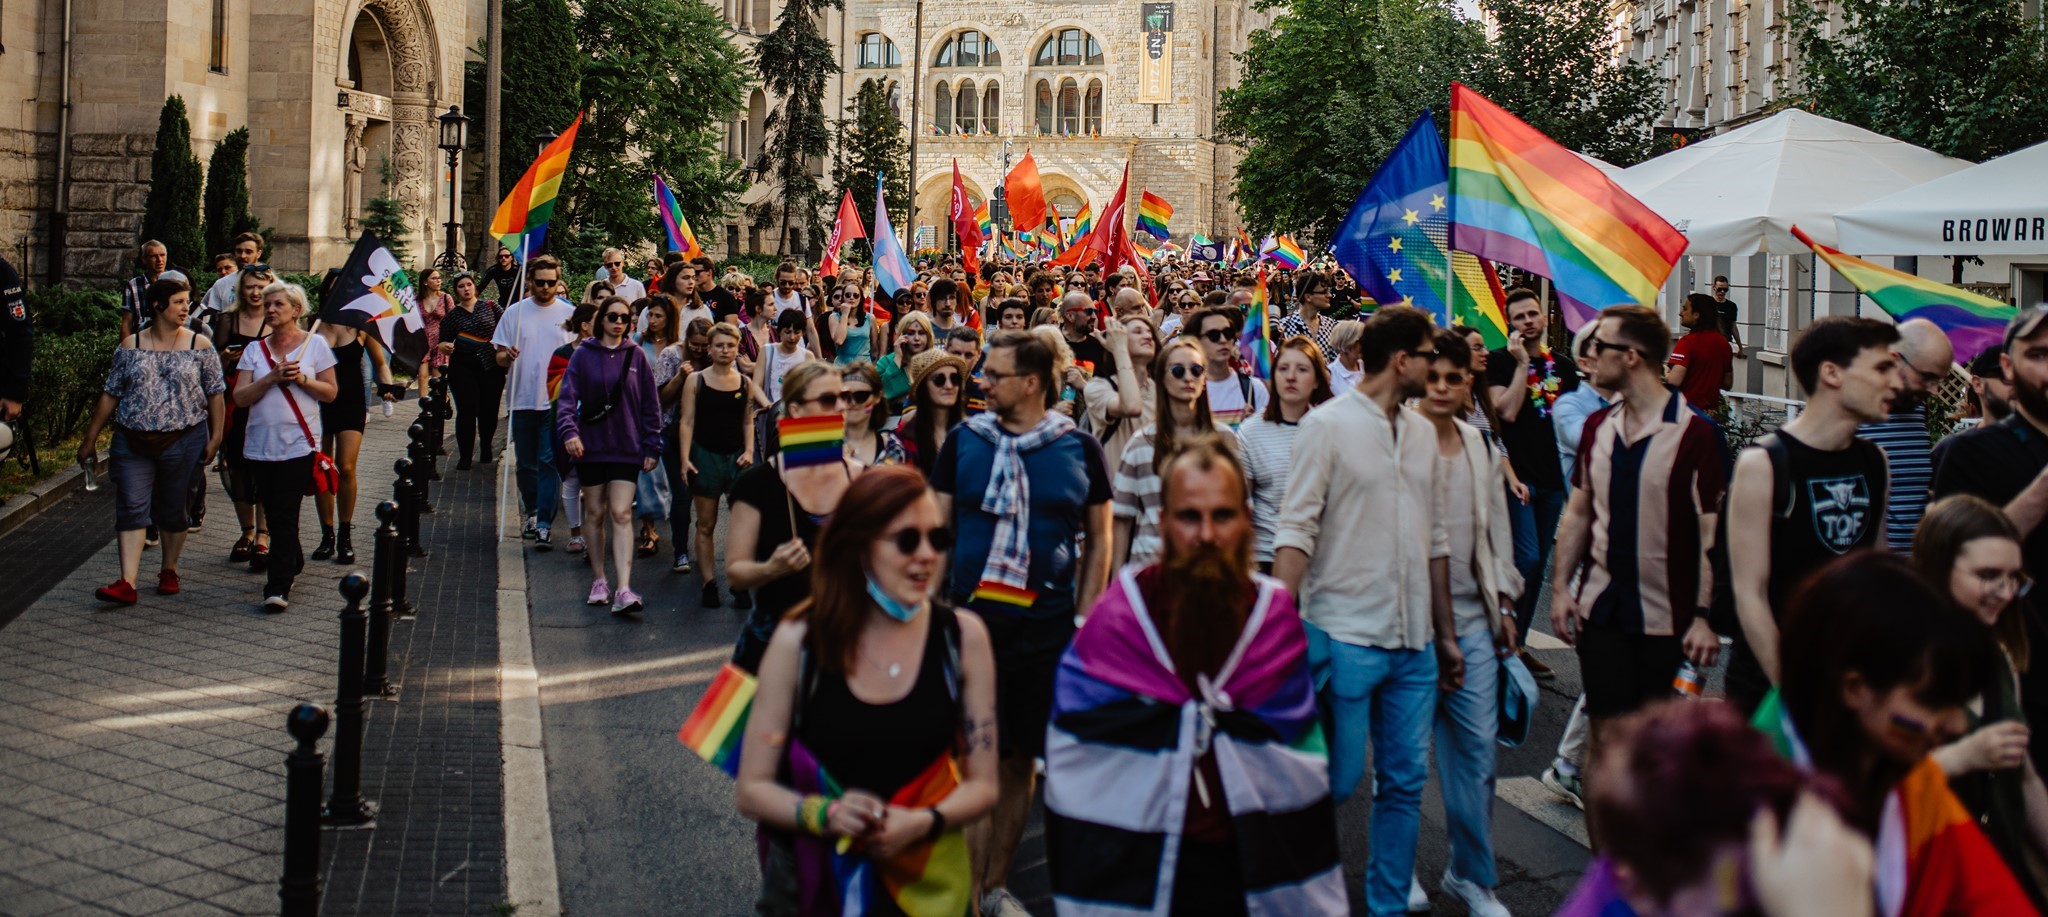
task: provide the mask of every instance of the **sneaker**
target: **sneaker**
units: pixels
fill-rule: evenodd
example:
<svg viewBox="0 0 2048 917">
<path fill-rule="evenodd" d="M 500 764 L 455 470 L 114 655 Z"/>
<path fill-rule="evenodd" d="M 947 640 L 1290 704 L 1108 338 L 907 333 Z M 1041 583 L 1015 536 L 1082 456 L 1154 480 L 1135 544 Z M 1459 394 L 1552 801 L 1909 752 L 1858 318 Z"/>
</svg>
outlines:
<svg viewBox="0 0 2048 917">
<path fill-rule="evenodd" d="M 687 573 L 691 572 L 692 568 L 689 556 L 685 553 L 677 553 L 671 569 L 673 573 Z"/>
<path fill-rule="evenodd" d="M 282 595 L 272 595 L 266 597 L 262 603 L 262 610 L 268 613 L 280 613 L 288 609 L 290 605 L 289 599 Z"/>
<path fill-rule="evenodd" d="M 178 594 L 181 588 L 181 583 L 177 572 L 172 569 L 161 569 L 159 575 L 159 579 L 156 588 L 156 594 L 167 596 Z"/>
<path fill-rule="evenodd" d="M 626 615 L 639 613 L 643 607 L 643 602 L 640 596 L 629 588 L 621 588 L 616 595 L 616 599 L 610 611 L 614 615 Z"/>
<path fill-rule="evenodd" d="M 718 588 L 715 582 L 704 582 L 700 598 L 700 607 L 706 609 L 712 609 L 721 607 L 721 603 Z M 984 907 L 984 914 L 990 913 Z"/>
<path fill-rule="evenodd" d="M 735 590 L 733 594 L 732 607 L 737 610 L 752 610 L 754 604 L 750 592 L 743 590 Z"/>
<path fill-rule="evenodd" d="M 606 579 L 600 578 L 593 582 L 585 604 L 595 606 L 608 604 L 611 599 L 610 588 Z"/>
<path fill-rule="evenodd" d="M 145 540 L 145 547 L 155 547 L 160 544 L 161 536 L 160 530 L 154 525 L 146 527 Z"/>
<path fill-rule="evenodd" d="M 546 526 L 537 526 L 533 537 L 536 549 L 542 551 L 552 551 L 551 529 Z"/>
<path fill-rule="evenodd" d="M 583 535 L 572 535 L 566 547 L 567 553 L 574 555 L 579 555 L 584 553 L 586 549 L 586 543 Z"/>
<path fill-rule="evenodd" d="M 1584 810 L 1583 791 L 1583 777 L 1578 774 L 1567 774 L 1561 771 L 1553 764 L 1542 772 L 1540 782 L 1551 791 L 1581 810 Z"/>
<path fill-rule="evenodd" d="M 135 605 L 138 600 L 138 593 L 133 585 L 124 579 L 118 579 L 95 590 L 94 596 L 102 601 L 122 605 Z"/>
<path fill-rule="evenodd" d="M 1485 888 L 1456 876 L 1448 866 L 1442 878 L 1441 888 L 1453 895 L 1466 905 L 1471 917 L 1511 917 L 1509 910 L 1497 900 L 1492 889 Z"/>
<path fill-rule="evenodd" d="M 535 540 L 537 536 L 538 527 L 534 518 L 530 516 L 525 518 L 522 531 L 522 537 L 526 540 Z"/>
<path fill-rule="evenodd" d="M 1030 917 L 1029 912 L 1019 900 L 1005 888 L 995 888 L 985 893 L 981 902 L 981 914 L 985 917 Z"/>
<path fill-rule="evenodd" d="M 1549 681 L 1556 679 L 1556 674 L 1553 669 L 1541 661 L 1525 648 L 1518 651 L 1518 656 L 1528 669 L 1533 677 L 1540 681 Z"/>
<path fill-rule="evenodd" d="M 1426 889 L 1419 883 L 1419 878 L 1411 873 L 1411 880 L 1406 907 L 1408 913 L 1427 913 L 1432 909 Z"/>
</svg>

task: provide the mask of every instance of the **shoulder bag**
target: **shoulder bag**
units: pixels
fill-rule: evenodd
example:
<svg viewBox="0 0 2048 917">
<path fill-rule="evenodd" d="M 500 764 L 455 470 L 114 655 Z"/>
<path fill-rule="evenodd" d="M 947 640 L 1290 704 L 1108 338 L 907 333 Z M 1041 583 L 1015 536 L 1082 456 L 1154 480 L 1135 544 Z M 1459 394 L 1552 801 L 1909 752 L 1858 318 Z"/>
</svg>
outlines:
<svg viewBox="0 0 2048 917">
<path fill-rule="evenodd" d="M 312 473 L 304 494 L 309 496 L 335 494 L 339 485 L 339 471 L 332 458 L 319 449 L 319 445 L 292 394 L 287 390 L 280 389 L 279 393 L 287 402 L 312 450 Z M 265 339 L 257 342 L 267 360 L 274 367 L 278 364 Z"/>
</svg>

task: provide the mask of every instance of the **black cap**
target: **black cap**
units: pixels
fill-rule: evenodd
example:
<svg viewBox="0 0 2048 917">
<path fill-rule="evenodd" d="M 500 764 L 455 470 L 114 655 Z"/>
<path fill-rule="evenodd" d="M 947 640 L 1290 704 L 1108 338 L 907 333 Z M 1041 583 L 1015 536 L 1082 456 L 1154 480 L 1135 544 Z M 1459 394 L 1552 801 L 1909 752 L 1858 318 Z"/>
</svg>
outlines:
<svg viewBox="0 0 2048 917">
<path fill-rule="evenodd" d="M 2032 337 L 2042 329 L 2042 319 L 2048 317 L 2048 303 L 2041 303 L 2021 312 L 2010 321 L 2004 334 L 2000 351 L 2009 350 L 2014 341 Z"/>
</svg>

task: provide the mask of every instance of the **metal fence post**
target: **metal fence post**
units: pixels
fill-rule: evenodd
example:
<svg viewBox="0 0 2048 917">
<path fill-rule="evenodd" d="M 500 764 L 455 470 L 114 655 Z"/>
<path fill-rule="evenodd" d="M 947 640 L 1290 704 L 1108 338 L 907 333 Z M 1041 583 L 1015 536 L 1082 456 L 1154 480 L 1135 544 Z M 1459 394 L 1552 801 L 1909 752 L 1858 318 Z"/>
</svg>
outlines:
<svg viewBox="0 0 2048 917">
<path fill-rule="evenodd" d="M 333 791 L 321 820 L 330 825 L 348 827 L 372 824 L 375 816 L 375 805 L 360 795 L 361 761 L 365 708 L 364 694 L 366 615 L 362 606 L 370 587 L 369 581 L 359 573 L 350 573 L 339 585 L 347 604 L 340 614 L 341 626 L 338 689 L 335 705 L 337 730 L 334 742 L 335 765 Z"/>
<path fill-rule="evenodd" d="M 287 715 L 287 730 L 299 743 L 286 759 L 287 781 L 286 815 L 284 846 L 284 868 L 279 890 L 282 917 L 316 917 L 319 911 L 321 890 L 320 867 L 320 809 L 324 759 L 316 744 L 326 732 L 329 724 L 328 712 L 318 705 L 302 702 Z"/>
</svg>

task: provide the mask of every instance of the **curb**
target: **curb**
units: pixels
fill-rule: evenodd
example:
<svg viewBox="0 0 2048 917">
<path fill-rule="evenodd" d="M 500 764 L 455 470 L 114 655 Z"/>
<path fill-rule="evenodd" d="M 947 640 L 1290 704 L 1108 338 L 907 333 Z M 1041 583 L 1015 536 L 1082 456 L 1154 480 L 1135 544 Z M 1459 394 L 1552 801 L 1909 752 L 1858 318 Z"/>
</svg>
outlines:
<svg viewBox="0 0 2048 917">
<path fill-rule="evenodd" d="M 506 839 L 507 897 L 521 916 L 556 917 L 561 913 L 560 888 L 553 840 L 543 730 L 532 646 L 523 542 L 516 530 L 510 538 L 497 541 L 498 580 L 497 601 L 500 668 L 501 741 L 504 826 Z M 501 475 L 511 474 L 509 442 L 497 465 Z M 497 510 L 501 524 L 505 513 L 506 488 L 501 486 Z"/>
<path fill-rule="evenodd" d="M 6 534 L 80 489 L 84 482 L 84 474 L 81 468 L 74 464 L 50 476 L 23 492 L 0 503 L 0 535 Z"/>
</svg>

